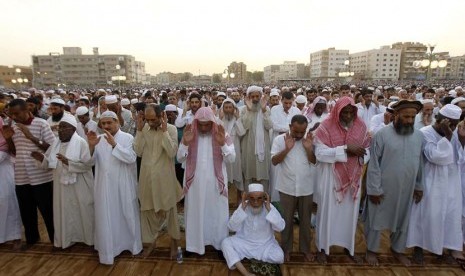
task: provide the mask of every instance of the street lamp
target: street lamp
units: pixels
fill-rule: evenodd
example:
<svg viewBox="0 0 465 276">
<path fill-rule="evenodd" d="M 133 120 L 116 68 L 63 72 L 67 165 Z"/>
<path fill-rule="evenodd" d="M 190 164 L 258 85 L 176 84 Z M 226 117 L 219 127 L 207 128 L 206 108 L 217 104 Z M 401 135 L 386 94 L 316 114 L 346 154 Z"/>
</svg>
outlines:
<svg viewBox="0 0 465 276">
<path fill-rule="evenodd" d="M 350 62 L 349 60 L 345 60 L 344 63 L 345 67 L 345 71 L 339 72 L 338 75 L 340 77 L 344 77 L 344 78 L 348 77 L 352 77 L 356 74 L 354 72 L 350 71 L 350 67 L 349 66 Z"/>
<path fill-rule="evenodd" d="M 226 69 L 228 68 L 224 69 L 222 76 L 225 80 L 227 77 L 228 81 L 228 85 L 230 81 L 230 79 L 234 79 L 235 78 L 235 74 L 234 73 L 230 73 L 228 69 Z"/>
<path fill-rule="evenodd" d="M 435 50 L 435 45 L 428 44 L 429 51 L 425 55 L 426 58 L 422 60 L 416 60 L 413 62 L 413 66 L 415 69 L 419 69 L 420 67 L 427 68 L 426 79 L 426 81 L 429 81 L 431 77 L 432 70 L 430 69 L 443 68 L 447 66 L 447 60 L 442 57 L 437 57 L 436 54 L 433 54 L 434 48 Z"/>
</svg>

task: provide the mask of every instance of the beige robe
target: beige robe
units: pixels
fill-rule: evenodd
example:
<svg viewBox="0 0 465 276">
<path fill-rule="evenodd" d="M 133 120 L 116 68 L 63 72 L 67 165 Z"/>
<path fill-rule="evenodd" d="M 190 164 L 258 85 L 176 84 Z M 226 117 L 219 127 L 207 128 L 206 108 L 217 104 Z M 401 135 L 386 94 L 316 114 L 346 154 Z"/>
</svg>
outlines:
<svg viewBox="0 0 465 276">
<path fill-rule="evenodd" d="M 246 132 L 241 141 L 242 159 L 242 168 L 244 176 L 245 184 L 249 184 L 251 179 L 264 180 L 269 180 L 269 172 L 271 161 L 271 156 L 270 152 L 271 148 L 270 138 L 268 134 L 273 125 L 273 123 L 270 118 L 270 111 L 267 107 L 267 111 L 263 115 L 264 136 L 265 150 L 265 157 L 263 162 L 259 162 L 256 154 L 255 153 L 255 140 L 257 120 L 257 113 L 252 111 L 248 111 L 246 107 L 241 110 L 241 117 L 243 126 Z"/>
<path fill-rule="evenodd" d="M 177 211 L 176 204 L 180 199 L 182 195 L 182 191 L 176 177 L 175 168 L 175 157 L 178 149 L 177 134 L 177 127 L 168 124 L 166 133 L 159 130 L 152 130 L 146 124 L 142 131 L 137 131 L 134 142 L 134 148 L 137 155 L 142 157 L 139 181 L 139 190 L 138 194 L 140 203 L 142 236 L 142 242 L 153 242 L 157 237 L 166 216 L 168 220 L 168 232 L 172 238 L 179 239 L 180 235 L 179 227 L 177 219 Z M 153 214 L 160 212 L 162 218 Z"/>
</svg>

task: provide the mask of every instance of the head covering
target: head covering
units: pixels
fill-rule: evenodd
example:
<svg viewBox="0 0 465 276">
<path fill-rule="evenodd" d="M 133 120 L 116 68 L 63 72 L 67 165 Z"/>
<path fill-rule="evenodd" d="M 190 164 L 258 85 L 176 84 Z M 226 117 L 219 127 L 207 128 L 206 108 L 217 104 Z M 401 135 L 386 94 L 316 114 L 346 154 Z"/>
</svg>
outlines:
<svg viewBox="0 0 465 276">
<path fill-rule="evenodd" d="M 406 100 L 402 100 L 397 102 L 395 103 L 397 104 L 393 105 L 394 110 L 398 111 L 399 110 L 406 108 L 414 108 L 417 110 L 417 114 L 423 107 L 423 106 L 421 102 L 419 101 Z"/>
<path fill-rule="evenodd" d="M 132 104 L 138 103 L 138 99 L 131 99 L 130 102 Z"/>
<path fill-rule="evenodd" d="M 84 106 L 81 106 L 77 108 L 76 111 L 76 115 L 79 116 L 87 114 L 89 111 L 89 109 L 88 108 Z"/>
<path fill-rule="evenodd" d="M 222 97 L 226 98 L 227 97 L 225 93 L 223 92 L 218 92 L 217 95 L 217 97 Z"/>
<path fill-rule="evenodd" d="M 75 117 L 67 113 L 66 112 L 60 121 L 61 122 L 65 122 L 71 125 L 76 128 L 77 128 L 77 122 Z"/>
<path fill-rule="evenodd" d="M 299 95 L 298 97 L 297 95 L 295 102 L 301 104 L 306 104 L 307 102 L 307 98 L 305 96 L 301 95 Z"/>
<path fill-rule="evenodd" d="M 262 184 L 253 183 L 248 185 L 248 191 L 249 193 L 254 192 L 264 192 L 264 188 Z"/>
<path fill-rule="evenodd" d="M 217 122 L 214 113 L 210 107 L 202 107 L 197 110 L 191 126 L 194 134 L 194 139 L 188 149 L 188 153 L 186 163 L 185 183 L 184 190 L 184 194 L 186 194 L 193 183 L 195 175 L 196 166 L 198 150 L 198 138 L 199 136 L 197 126 L 197 121 L 209 121 L 213 122 L 213 126 L 211 134 L 212 136 L 212 141 L 213 161 L 215 177 L 217 178 L 218 187 L 221 195 L 228 197 L 228 193 L 227 188 L 225 185 L 224 176 L 222 171 L 223 157 L 220 145 L 215 141 L 217 140 L 213 138 L 217 131 Z"/>
<path fill-rule="evenodd" d="M 276 88 L 273 88 L 272 90 L 271 88 L 270 97 L 273 96 L 279 96 L 280 94 L 280 90 Z"/>
<path fill-rule="evenodd" d="M 446 105 L 440 109 L 439 113 L 448 118 L 451 119 L 455 120 L 459 120 L 462 113 L 462 112 L 461 108 L 455 105 L 452 104 L 448 104 Z"/>
<path fill-rule="evenodd" d="M 393 106 L 397 103 L 393 101 L 394 102 L 390 102 L 387 107 L 386 110 L 391 113 L 395 112 L 394 111 Z"/>
<path fill-rule="evenodd" d="M 64 107 L 65 103 L 64 100 L 63 100 L 60 98 L 55 98 L 51 100 L 50 103 L 51 104 L 63 105 Z"/>
<path fill-rule="evenodd" d="M 434 104 L 434 100 L 432 99 L 424 99 L 420 101 L 422 105 L 423 103 L 423 105 L 426 104 L 430 103 Z M 465 101 L 465 98 L 464 99 Z"/>
<path fill-rule="evenodd" d="M 167 106 L 166 104 L 165 111 L 172 111 L 176 112 L 178 111 L 176 106 L 172 104 L 168 104 Z"/>
<path fill-rule="evenodd" d="M 247 93 L 247 97 L 250 93 L 255 92 L 259 92 L 261 95 L 263 92 L 263 88 L 258 86 L 249 86 L 246 93 Z"/>
<path fill-rule="evenodd" d="M 456 97 L 457 96 L 457 92 L 454 90 L 450 90 L 448 93 L 449 96 Z"/>
<path fill-rule="evenodd" d="M 322 103 L 326 104 L 326 109 L 325 107 L 324 113 L 326 113 L 328 112 L 327 101 L 325 97 L 321 96 L 317 96 L 313 101 L 313 103 L 308 108 L 305 115 L 309 121 L 310 123 L 310 117 L 311 119 L 313 112 L 314 114 L 314 109 L 317 103 Z"/>
<path fill-rule="evenodd" d="M 100 116 L 100 119 L 105 118 L 112 118 L 118 120 L 118 118 L 116 114 L 117 113 L 115 113 L 112 111 L 106 110 L 108 111 L 103 112 Z"/>
<path fill-rule="evenodd" d="M 90 99 L 86 96 L 82 96 L 78 99 L 81 100 L 88 100 Z"/>
<path fill-rule="evenodd" d="M 451 104 L 455 105 L 460 102 L 465 101 L 465 97 L 459 97 L 455 98 L 455 99 L 451 101 Z"/>
<path fill-rule="evenodd" d="M 464 89 L 460 86 L 458 86 L 453 89 L 455 90 L 462 90 Z"/>
<path fill-rule="evenodd" d="M 130 105 L 131 103 L 129 99 L 127 98 L 123 98 L 121 101 L 121 105 L 126 106 L 126 105 Z"/>
<path fill-rule="evenodd" d="M 110 104 L 117 103 L 118 101 L 117 96 L 115 95 L 107 95 L 109 96 L 105 96 L 105 102 L 106 104 Z"/>
<path fill-rule="evenodd" d="M 358 145 L 365 148 L 369 146 L 370 142 L 366 125 L 357 115 L 357 108 L 352 98 L 348 97 L 341 97 L 336 103 L 332 111 L 326 120 L 324 120 L 316 130 L 316 137 L 326 146 L 333 148 L 350 144 Z M 337 179 L 336 184 L 335 194 L 337 202 L 342 202 L 343 198 L 347 191 L 351 190 L 354 201 L 358 193 L 360 178 L 362 174 L 362 163 L 361 165 L 357 156 L 347 156 L 347 162 L 336 162 L 334 165 L 334 171 Z M 354 119 L 351 127 L 347 129 L 342 126 L 340 122 L 339 116 L 343 108 L 349 105 L 354 106 Z"/>
</svg>

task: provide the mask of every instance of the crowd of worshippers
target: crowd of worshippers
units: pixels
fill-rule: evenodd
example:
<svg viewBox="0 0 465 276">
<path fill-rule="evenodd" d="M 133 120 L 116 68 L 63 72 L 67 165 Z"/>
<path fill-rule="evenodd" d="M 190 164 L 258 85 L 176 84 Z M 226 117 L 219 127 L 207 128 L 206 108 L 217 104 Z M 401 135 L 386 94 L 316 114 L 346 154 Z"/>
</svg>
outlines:
<svg viewBox="0 0 465 276">
<path fill-rule="evenodd" d="M 356 87 L 343 85 L 336 89 L 303 89 L 297 93 L 286 87 L 277 88 L 250 86 L 244 90 L 228 88 L 225 92 L 188 89 L 158 92 L 153 90 L 127 95 L 101 89 L 90 94 L 61 91 L 43 91 L 32 89 L 27 92 L 0 94 L 0 243 L 11 242 L 14 250 L 26 250 L 41 240 L 38 224 L 38 208 L 53 247 L 65 249 L 79 242 L 95 247 L 101 264 L 114 264 L 114 258 L 126 250 L 147 257 L 155 252 L 158 237 L 165 232 L 171 237 L 170 256 L 175 258 L 182 234 L 177 208 L 183 203 L 185 243 L 185 253 L 204 255 L 206 246 L 213 246 L 226 261 L 230 269 L 237 269 L 244 275 L 250 274 L 241 262 L 244 258 L 279 264 L 290 261 L 293 252 L 294 224 L 298 223 L 298 250 L 308 262 L 331 263 L 331 246 L 342 247 L 353 262 L 377 265 L 381 234 L 386 229 L 390 234 L 390 248 L 394 257 L 404 265 L 424 263 L 424 249 L 449 263 L 463 260 L 465 229 L 465 126 L 465 92 L 460 86 L 447 92 L 445 88 L 417 87 Z M 364 256 L 355 255 L 355 236 L 359 219 L 363 221 L 366 252 Z M 237 208 L 230 217 L 229 200 L 237 204 Z M 237 189 L 237 197 L 229 199 L 229 189 Z M 317 251 L 311 252 L 312 232 Z M 411 257 L 404 254 L 406 248 L 413 248 Z M 274 236 L 280 232 L 280 243 Z M 23 228 L 26 241 L 21 241 Z"/>
</svg>

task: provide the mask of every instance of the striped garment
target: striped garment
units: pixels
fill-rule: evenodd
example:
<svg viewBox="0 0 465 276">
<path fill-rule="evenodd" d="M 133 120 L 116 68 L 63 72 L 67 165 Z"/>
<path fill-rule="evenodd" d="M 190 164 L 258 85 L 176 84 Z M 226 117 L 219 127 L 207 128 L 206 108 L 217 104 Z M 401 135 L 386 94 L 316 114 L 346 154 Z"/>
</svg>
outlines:
<svg viewBox="0 0 465 276">
<path fill-rule="evenodd" d="M 53 177 L 53 172 L 49 169 L 46 170 L 38 168 L 36 160 L 31 157 L 31 152 L 35 151 L 44 152 L 31 141 L 27 139 L 20 129 L 16 125 L 12 125 L 15 133 L 12 138 L 15 145 L 16 151 L 15 174 L 15 179 L 16 185 L 23 185 L 27 184 L 36 185 L 52 181 Z M 54 141 L 55 137 L 48 123 L 43 119 L 35 117 L 30 125 L 26 125 L 33 136 L 51 145 Z"/>
</svg>

